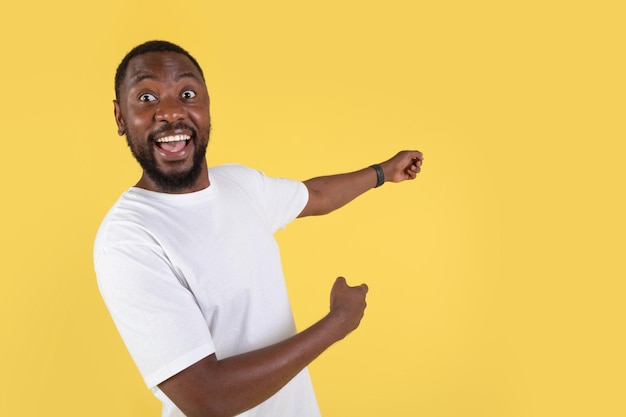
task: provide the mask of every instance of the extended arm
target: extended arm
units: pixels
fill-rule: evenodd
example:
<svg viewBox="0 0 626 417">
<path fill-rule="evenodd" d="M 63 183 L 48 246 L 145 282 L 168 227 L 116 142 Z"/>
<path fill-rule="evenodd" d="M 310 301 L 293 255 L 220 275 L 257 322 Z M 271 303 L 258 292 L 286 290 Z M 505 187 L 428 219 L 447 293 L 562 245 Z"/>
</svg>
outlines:
<svg viewBox="0 0 626 417">
<path fill-rule="evenodd" d="M 215 354 L 205 358 L 160 384 L 159 388 L 189 417 L 212 416 L 230 416 L 238 414 L 259 404 L 273 395 L 326 349 L 358 327 L 365 308 L 366 284 L 350 288 L 343 278 L 338 278 L 332 288 L 330 311 L 325 317 L 307 329 L 284 341 L 265 348 L 218 361 Z"/>
<path fill-rule="evenodd" d="M 341 207 L 375 186 L 377 182 L 377 175 L 375 169 L 368 167 L 357 171 L 341 174 L 318 177 L 303 181 L 309 191 L 309 201 L 298 217 L 326 214 Z M 418 151 L 402 151 L 390 159 L 380 164 L 384 174 L 385 181 L 392 182 L 399 182 L 412 179 L 420 172 L 423 159 L 422 153 Z"/>
</svg>

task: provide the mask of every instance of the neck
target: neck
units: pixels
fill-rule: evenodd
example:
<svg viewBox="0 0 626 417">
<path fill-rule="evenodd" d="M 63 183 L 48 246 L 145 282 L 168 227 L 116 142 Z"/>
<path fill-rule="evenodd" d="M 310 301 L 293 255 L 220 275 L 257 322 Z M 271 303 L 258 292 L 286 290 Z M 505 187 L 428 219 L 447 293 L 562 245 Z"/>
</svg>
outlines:
<svg viewBox="0 0 626 417">
<path fill-rule="evenodd" d="M 134 187 L 136 187 L 156 192 L 172 194 L 182 194 L 195 192 L 206 188 L 210 186 L 210 182 L 208 174 L 208 168 L 205 160 L 202 166 L 198 178 L 188 187 L 172 189 L 163 187 L 158 184 L 147 175 L 145 171 L 143 172 L 141 177 Z"/>
</svg>

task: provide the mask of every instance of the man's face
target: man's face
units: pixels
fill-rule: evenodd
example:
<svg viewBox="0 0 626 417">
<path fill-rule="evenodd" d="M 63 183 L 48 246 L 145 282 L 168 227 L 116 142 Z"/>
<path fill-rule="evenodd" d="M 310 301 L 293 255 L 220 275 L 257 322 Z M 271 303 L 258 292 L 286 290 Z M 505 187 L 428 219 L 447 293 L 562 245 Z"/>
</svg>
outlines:
<svg viewBox="0 0 626 417">
<path fill-rule="evenodd" d="M 209 186 L 206 171 L 205 154 L 210 132 L 209 98 L 206 86 L 199 71 L 185 55 L 173 52 L 151 52 L 133 58 L 129 63 L 125 78 L 120 86 L 119 101 L 115 101 L 115 113 L 119 135 L 126 134 L 127 141 L 133 154 L 145 172 L 138 185 L 144 188 L 162 192 L 190 192 Z"/>
</svg>

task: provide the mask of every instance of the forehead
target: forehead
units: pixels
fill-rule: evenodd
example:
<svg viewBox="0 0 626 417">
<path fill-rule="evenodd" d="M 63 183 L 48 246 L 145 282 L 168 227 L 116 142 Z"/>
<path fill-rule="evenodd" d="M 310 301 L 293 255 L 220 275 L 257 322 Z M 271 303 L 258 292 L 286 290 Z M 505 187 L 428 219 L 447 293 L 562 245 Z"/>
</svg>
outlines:
<svg viewBox="0 0 626 417">
<path fill-rule="evenodd" d="M 157 81 L 166 82 L 177 81 L 182 78 L 194 78 L 199 82 L 203 83 L 202 76 L 196 66 L 185 55 L 174 52 L 150 52 L 135 57 L 130 60 L 127 69 L 123 85 L 129 88 L 145 79 L 152 79 Z"/>
</svg>

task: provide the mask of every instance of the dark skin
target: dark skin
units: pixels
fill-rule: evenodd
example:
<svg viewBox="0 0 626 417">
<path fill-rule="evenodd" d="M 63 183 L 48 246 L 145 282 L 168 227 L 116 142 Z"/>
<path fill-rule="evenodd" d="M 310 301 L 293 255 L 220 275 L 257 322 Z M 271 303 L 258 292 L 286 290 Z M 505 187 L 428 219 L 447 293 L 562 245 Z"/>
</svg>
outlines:
<svg viewBox="0 0 626 417">
<path fill-rule="evenodd" d="M 342 276 L 335 281 L 330 293 L 330 309 L 327 315 L 305 330 L 282 342 L 240 355 L 219 360 L 214 353 L 161 383 L 159 387 L 188 417 L 236 415 L 261 403 L 274 394 L 323 352 L 358 327 L 364 314 L 368 289 L 367 285 L 349 286 Z M 208 92 L 199 72 L 186 56 L 172 52 L 151 52 L 134 58 L 130 61 L 127 74 L 121 86 L 119 100 L 114 102 L 115 117 L 120 135 L 126 134 L 135 153 L 139 152 L 154 161 L 156 168 L 166 175 L 189 171 L 193 163 L 193 155 L 208 143 L 210 125 Z M 313 178 L 304 182 L 309 191 L 309 200 L 299 217 L 325 214 L 343 206 L 374 186 L 377 178 L 374 170 L 368 167 L 354 172 Z M 420 171 L 423 157 L 419 151 L 403 151 L 381 164 L 387 181 L 396 182 L 413 179 Z M 202 158 L 198 178 L 181 189 L 165 189 L 144 172 L 136 186 L 158 192 L 188 193 L 211 186 L 206 160 Z M 175 142 L 180 142 L 180 146 L 164 149 L 153 138 Z M 171 126 L 177 122 L 182 123 L 183 127 L 163 131 L 162 126 Z"/>
<path fill-rule="evenodd" d="M 180 173 L 191 169 L 194 153 L 208 144 L 210 127 L 209 104 L 209 95 L 205 84 L 199 71 L 185 56 L 177 53 L 152 52 L 134 58 L 128 68 L 126 76 L 120 87 L 120 98 L 114 101 L 114 111 L 119 135 L 126 134 L 134 153 L 145 153 L 146 157 L 154 159 L 156 166 L 164 175 Z M 184 193 L 202 190 L 210 185 L 206 160 L 202 158 L 200 174 L 195 182 L 186 187 L 174 191 L 163 189 L 144 171 L 136 186 L 154 191 Z M 172 137 L 176 135 L 192 135 L 187 146 L 177 152 L 166 152 L 150 139 L 150 134 L 159 137 Z M 181 122 L 186 127 L 162 131 L 165 127 Z"/>
</svg>

